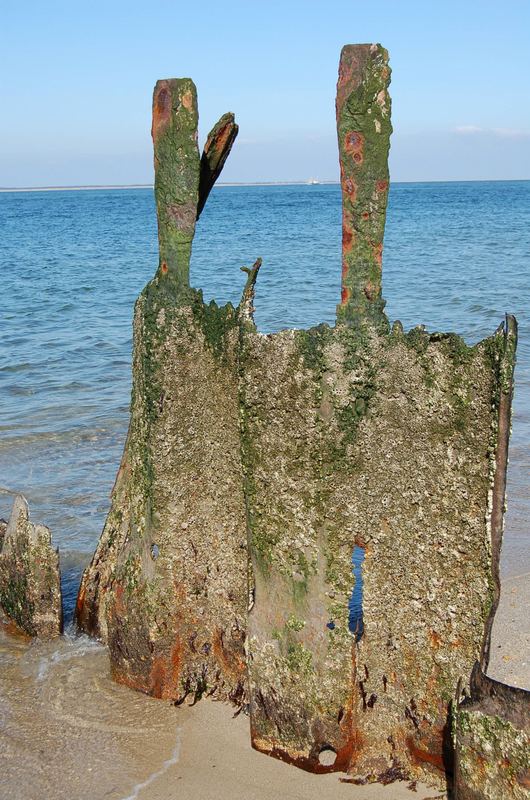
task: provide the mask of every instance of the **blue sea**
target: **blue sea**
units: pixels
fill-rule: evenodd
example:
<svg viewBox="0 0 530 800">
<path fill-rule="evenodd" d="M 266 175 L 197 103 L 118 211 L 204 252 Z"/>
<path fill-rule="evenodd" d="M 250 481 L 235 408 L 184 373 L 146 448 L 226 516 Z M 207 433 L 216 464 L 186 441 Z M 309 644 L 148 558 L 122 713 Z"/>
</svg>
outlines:
<svg viewBox="0 0 530 800">
<path fill-rule="evenodd" d="M 81 569 L 91 556 L 102 528 L 126 433 L 130 389 L 131 325 L 134 300 L 157 266 L 156 217 L 151 189 L 124 190 L 0 192 L 0 265 L 2 281 L 2 322 L 0 326 L 0 516 L 8 517 L 13 492 L 22 492 L 29 501 L 33 519 L 48 525 L 62 554 L 67 610 L 73 606 Z M 508 487 L 508 509 L 502 567 L 505 576 L 530 572 L 530 181 L 397 184 L 391 186 L 383 265 L 383 288 L 389 319 L 400 319 L 406 328 L 422 323 L 430 330 L 456 331 L 473 343 L 493 332 L 509 311 L 518 317 L 520 334 Z M 192 260 L 192 285 L 203 288 L 205 299 L 238 302 L 245 279 L 239 268 L 264 258 L 257 285 L 256 322 L 263 332 L 333 321 L 339 296 L 341 209 L 340 189 L 338 185 L 284 186 L 219 186 L 214 189 L 198 224 Z"/>
</svg>

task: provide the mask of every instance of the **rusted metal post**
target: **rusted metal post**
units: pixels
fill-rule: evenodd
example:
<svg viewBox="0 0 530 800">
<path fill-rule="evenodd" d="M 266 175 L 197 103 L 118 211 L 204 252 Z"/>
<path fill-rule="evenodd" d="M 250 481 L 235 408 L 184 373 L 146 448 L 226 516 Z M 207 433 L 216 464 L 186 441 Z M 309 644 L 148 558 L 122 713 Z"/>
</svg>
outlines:
<svg viewBox="0 0 530 800">
<path fill-rule="evenodd" d="M 152 135 L 154 151 L 155 195 L 158 223 L 159 255 L 159 278 L 163 283 L 172 285 L 179 290 L 189 287 L 189 266 L 197 213 L 199 194 L 200 161 L 197 138 L 198 115 L 196 90 L 192 81 L 188 78 L 157 81 L 153 96 Z"/>
<path fill-rule="evenodd" d="M 387 51 L 379 44 L 347 45 L 341 51 L 337 88 L 336 109 L 342 196 L 342 279 L 341 302 L 338 308 L 338 319 L 351 321 L 368 316 L 378 322 L 384 319 L 381 289 L 383 240 L 389 184 L 388 158 L 391 131 L 391 104 L 388 89 L 390 74 Z"/>
</svg>

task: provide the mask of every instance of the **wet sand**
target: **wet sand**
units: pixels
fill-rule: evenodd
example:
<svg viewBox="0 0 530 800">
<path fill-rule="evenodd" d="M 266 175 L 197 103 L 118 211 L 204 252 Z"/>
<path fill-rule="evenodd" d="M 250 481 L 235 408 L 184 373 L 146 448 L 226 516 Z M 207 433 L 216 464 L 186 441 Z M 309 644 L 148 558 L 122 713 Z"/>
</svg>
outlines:
<svg viewBox="0 0 530 800">
<path fill-rule="evenodd" d="M 499 608 L 494 621 L 488 675 L 502 682 L 530 690 L 530 573 L 510 578 L 502 582 Z"/>
<path fill-rule="evenodd" d="M 0 798 L 7 800 L 210 800 L 342 800 L 423 800 L 446 795 L 419 784 L 415 793 L 404 784 L 357 786 L 340 782 L 339 774 L 313 776 L 250 749 L 247 718 L 242 714 L 234 719 L 232 707 L 206 700 L 193 707 L 176 708 L 167 702 L 153 700 L 111 682 L 105 649 L 83 637 L 66 637 L 52 644 L 30 643 L 0 630 Z M 530 688 L 530 661 L 527 654 L 530 637 L 530 618 L 527 612 L 530 590 L 530 574 L 505 580 L 493 635 L 490 675 L 506 682 Z"/>
</svg>

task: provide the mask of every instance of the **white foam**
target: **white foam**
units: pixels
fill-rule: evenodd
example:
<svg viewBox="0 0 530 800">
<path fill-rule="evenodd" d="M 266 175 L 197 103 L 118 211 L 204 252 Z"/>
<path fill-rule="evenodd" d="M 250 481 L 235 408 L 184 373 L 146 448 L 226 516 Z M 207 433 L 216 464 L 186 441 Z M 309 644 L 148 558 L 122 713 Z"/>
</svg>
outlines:
<svg viewBox="0 0 530 800">
<path fill-rule="evenodd" d="M 154 772 L 144 781 L 134 786 L 132 793 L 121 799 L 124 800 L 137 800 L 141 791 L 146 788 L 159 778 L 163 776 L 168 770 L 168 769 L 179 761 L 181 744 L 180 737 L 181 729 L 177 728 L 177 741 L 171 757 L 165 761 L 160 769 Z"/>
</svg>

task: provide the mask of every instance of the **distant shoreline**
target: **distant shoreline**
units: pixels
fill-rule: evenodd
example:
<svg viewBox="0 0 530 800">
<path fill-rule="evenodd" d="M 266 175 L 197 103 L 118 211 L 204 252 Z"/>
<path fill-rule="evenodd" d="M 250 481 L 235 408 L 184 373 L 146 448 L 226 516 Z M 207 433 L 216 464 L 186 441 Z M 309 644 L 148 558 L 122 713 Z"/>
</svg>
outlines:
<svg viewBox="0 0 530 800">
<path fill-rule="evenodd" d="M 141 189 L 154 189 L 154 184 L 133 184 L 129 185 L 90 185 L 68 186 L 21 187 L 0 187 L 0 192 L 40 192 L 63 191 L 116 190 Z M 216 187 L 245 186 L 272 186 L 295 185 L 338 185 L 340 181 L 320 181 L 316 184 L 311 184 L 307 181 L 272 181 L 270 182 L 219 182 L 215 184 Z"/>
<path fill-rule="evenodd" d="M 0 187 L 0 193 L 79 191 L 119 190 L 142 189 L 153 189 L 153 184 L 127 184 L 123 185 L 90 185 L 19 187 Z M 300 186 L 341 185 L 339 180 L 323 180 L 315 182 L 309 181 L 229 182 L 219 182 L 214 187 L 241 187 L 262 186 L 266 187 L 277 186 Z M 503 183 L 528 182 L 530 179 L 522 178 L 518 179 L 489 179 L 467 180 L 434 180 L 412 181 L 394 181 L 390 183 L 399 184 L 468 183 L 486 183 L 499 182 Z"/>
</svg>

